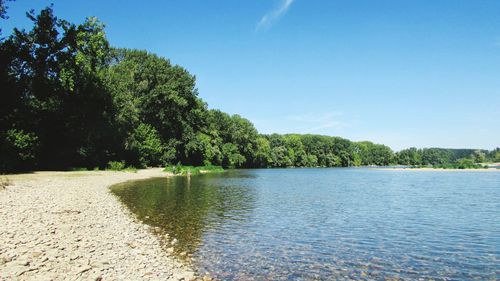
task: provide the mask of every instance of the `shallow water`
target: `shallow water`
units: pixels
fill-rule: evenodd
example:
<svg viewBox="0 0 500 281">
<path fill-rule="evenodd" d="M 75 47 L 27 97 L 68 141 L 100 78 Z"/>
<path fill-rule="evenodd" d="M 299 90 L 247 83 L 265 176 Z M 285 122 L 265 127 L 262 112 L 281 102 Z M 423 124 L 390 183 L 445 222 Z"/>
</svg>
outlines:
<svg viewBox="0 0 500 281">
<path fill-rule="evenodd" d="M 150 225 L 157 226 L 177 239 L 176 252 L 188 252 L 194 256 L 194 263 L 201 273 L 209 272 L 214 277 L 224 280 L 309 280 L 378 279 L 493 280 L 500 279 L 500 173 L 391 171 L 368 169 L 269 169 L 228 171 L 222 174 L 155 179 L 125 183 L 112 189 L 138 217 Z"/>
</svg>

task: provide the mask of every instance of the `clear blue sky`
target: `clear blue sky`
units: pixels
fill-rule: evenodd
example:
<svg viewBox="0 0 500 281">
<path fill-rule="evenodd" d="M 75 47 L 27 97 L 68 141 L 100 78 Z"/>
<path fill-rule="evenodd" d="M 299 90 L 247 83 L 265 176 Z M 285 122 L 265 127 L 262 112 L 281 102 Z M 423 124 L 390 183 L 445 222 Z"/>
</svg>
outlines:
<svg viewBox="0 0 500 281">
<path fill-rule="evenodd" d="M 9 33 L 13 26 L 28 26 L 23 13 L 31 8 L 38 10 L 52 2 L 57 17 L 80 23 L 87 16 L 96 16 L 107 25 L 107 36 L 113 46 L 144 49 L 168 58 L 196 75 L 200 96 L 212 107 L 232 114 L 237 113 L 251 120 L 261 133 L 313 133 L 346 137 L 353 140 L 368 140 L 386 144 L 396 150 L 412 146 L 421 147 L 481 148 L 492 149 L 500 145 L 500 0 L 494 0 L 291 0 L 221 0 L 95 1 L 27 1 L 8 2 L 10 19 L 2 22 L 4 35 Z"/>
</svg>

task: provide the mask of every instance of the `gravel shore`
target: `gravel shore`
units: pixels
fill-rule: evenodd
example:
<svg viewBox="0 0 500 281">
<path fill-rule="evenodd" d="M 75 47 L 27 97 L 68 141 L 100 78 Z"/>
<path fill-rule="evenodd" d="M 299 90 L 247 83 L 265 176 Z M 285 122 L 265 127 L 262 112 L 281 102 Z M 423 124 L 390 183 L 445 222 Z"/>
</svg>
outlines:
<svg viewBox="0 0 500 281">
<path fill-rule="evenodd" d="M 166 176 L 160 169 L 146 169 L 136 173 L 128 172 L 91 171 L 87 172 L 39 172 L 31 174 L 0 176 L 9 180 L 13 184 L 0 191 L 0 280 L 146 280 L 190 280 L 194 278 L 194 271 L 161 248 L 159 238 L 152 234 L 148 227 L 135 220 L 133 215 L 108 191 L 110 185 L 129 180 Z"/>
</svg>

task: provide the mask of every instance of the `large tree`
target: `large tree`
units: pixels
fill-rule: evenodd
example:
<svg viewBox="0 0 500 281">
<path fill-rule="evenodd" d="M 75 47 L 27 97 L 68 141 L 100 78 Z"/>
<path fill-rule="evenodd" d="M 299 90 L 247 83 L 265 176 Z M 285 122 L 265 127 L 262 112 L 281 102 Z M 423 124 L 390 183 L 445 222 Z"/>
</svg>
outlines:
<svg viewBox="0 0 500 281">
<path fill-rule="evenodd" d="M 169 60 L 157 56 L 143 51 L 123 49 L 115 49 L 112 63 L 107 74 L 107 83 L 111 89 L 115 107 L 117 111 L 117 122 L 126 144 L 130 143 L 133 131 L 141 124 L 148 124 L 158 133 L 160 141 L 165 148 L 161 159 L 164 164 L 177 161 L 188 162 L 189 160 L 186 154 L 186 144 L 197 138 L 197 134 L 204 125 L 204 117 L 206 113 L 206 105 L 199 97 L 195 84 L 195 77 L 180 66 L 172 65 Z"/>
<path fill-rule="evenodd" d="M 101 75 L 106 66 L 109 48 L 104 32 L 104 26 L 94 18 L 87 19 L 85 23 L 77 26 L 56 18 L 51 7 L 43 9 L 37 16 L 32 12 L 26 14 L 33 23 L 33 28 L 29 31 L 14 29 L 13 34 L 0 44 L 0 61 L 2 65 L 0 77 L 3 88 L 1 100 L 5 101 L 1 106 L 0 134 L 5 135 L 15 131 L 19 135 L 30 136 L 37 141 L 36 148 L 33 152 L 36 162 L 29 165 L 40 168 L 63 168 L 71 166 L 83 166 L 89 164 L 102 164 L 111 153 L 111 136 L 112 105 L 110 96 L 101 82 Z M 2 147 L 8 147 L 14 144 L 4 137 Z M 11 160 L 3 158 L 6 162 Z"/>
</svg>

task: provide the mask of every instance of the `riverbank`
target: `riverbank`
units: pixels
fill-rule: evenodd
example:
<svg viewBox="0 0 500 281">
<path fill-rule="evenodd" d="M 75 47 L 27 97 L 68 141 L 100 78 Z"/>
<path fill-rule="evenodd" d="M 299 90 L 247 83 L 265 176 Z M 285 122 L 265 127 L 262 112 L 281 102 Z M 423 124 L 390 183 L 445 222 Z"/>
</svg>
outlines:
<svg viewBox="0 0 500 281">
<path fill-rule="evenodd" d="M 401 171 L 427 171 L 448 172 L 500 172 L 500 169 L 492 168 L 484 169 L 486 168 L 476 169 L 453 169 L 433 168 L 403 168 L 397 167 L 399 168 L 373 168 L 379 170 Z"/>
<path fill-rule="evenodd" d="M 157 177 L 164 177 L 168 174 L 159 169 L 138 170 L 137 173 L 102 171 L 68 172 L 40 172 L 29 174 L 9 175 L 0 177 L 7 178 L 11 185 L 0 191 L 0 280 L 142 280 L 147 279 L 158 280 L 189 280 L 194 278 L 193 271 L 167 252 L 162 250 L 159 238 L 152 234 L 147 225 L 135 220 L 133 215 L 109 191 L 109 186 L 125 181 Z"/>
</svg>

